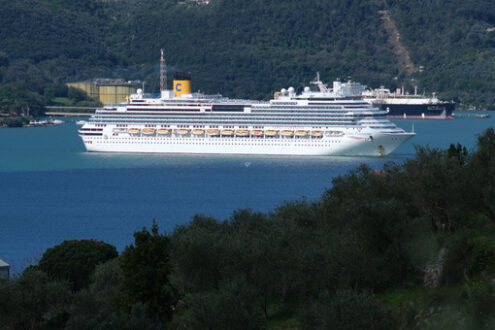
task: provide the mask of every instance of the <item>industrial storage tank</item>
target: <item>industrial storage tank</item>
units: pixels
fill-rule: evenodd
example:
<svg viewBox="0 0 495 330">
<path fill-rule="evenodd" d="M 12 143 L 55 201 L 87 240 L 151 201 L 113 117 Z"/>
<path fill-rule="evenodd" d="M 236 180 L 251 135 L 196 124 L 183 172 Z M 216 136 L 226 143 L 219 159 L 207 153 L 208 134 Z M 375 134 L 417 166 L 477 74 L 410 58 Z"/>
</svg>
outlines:
<svg viewBox="0 0 495 330">
<path fill-rule="evenodd" d="M 129 95 L 136 93 L 137 89 L 136 87 L 129 85 L 116 84 L 114 85 L 99 85 L 99 99 L 101 103 L 106 104 L 116 104 L 121 103 L 126 101 Z"/>
<path fill-rule="evenodd" d="M 125 81 L 121 79 L 113 79 L 101 78 L 88 82 L 83 82 L 67 83 L 67 87 L 73 87 L 83 91 L 91 98 L 100 101 L 103 105 L 121 103 L 126 101 L 131 94 L 135 94 L 137 90 L 141 85 L 141 81 Z"/>
</svg>

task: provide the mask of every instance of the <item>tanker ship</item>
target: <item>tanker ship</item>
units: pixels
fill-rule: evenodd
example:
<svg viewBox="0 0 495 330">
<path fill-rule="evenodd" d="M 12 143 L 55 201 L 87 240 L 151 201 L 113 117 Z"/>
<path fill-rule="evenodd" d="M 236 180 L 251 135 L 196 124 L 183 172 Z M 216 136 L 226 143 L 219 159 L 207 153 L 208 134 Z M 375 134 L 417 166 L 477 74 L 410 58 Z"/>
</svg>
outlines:
<svg viewBox="0 0 495 330">
<path fill-rule="evenodd" d="M 425 119 L 452 119 L 455 106 L 455 101 L 443 101 L 438 99 L 434 93 L 429 97 L 415 93 L 414 95 L 404 94 L 404 89 L 398 89 L 393 93 L 388 89 L 382 87 L 378 89 L 363 91 L 362 96 L 364 100 L 379 107 L 383 110 L 387 111 L 387 118 L 408 118 L 412 119 L 416 118 Z"/>
</svg>

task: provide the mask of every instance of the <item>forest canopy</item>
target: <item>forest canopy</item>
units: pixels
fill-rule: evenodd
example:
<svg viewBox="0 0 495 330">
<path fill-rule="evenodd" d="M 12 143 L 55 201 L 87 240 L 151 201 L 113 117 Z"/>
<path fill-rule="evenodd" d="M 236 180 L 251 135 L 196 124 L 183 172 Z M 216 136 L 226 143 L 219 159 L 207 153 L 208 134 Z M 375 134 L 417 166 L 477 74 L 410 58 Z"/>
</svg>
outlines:
<svg viewBox="0 0 495 330">
<path fill-rule="evenodd" d="M 0 9 L 0 96 L 0 110 L 22 112 L 26 107 L 23 102 L 33 103 L 32 113 L 41 113 L 45 105 L 56 102 L 47 90 L 67 82 L 105 77 L 144 80 L 149 91 L 156 92 L 159 87 L 159 50 L 164 47 L 170 73 L 183 70 L 193 74 L 193 90 L 251 99 L 268 99 L 275 91 L 292 86 L 301 90 L 319 71 L 325 81 L 350 78 L 374 88 L 383 85 L 392 89 L 404 85 L 410 92 L 416 84 L 420 92 L 436 92 L 446 100 L 455 99 L 464 107 L 492 108 L 495 104 L 495 82 L 491 78 L 495 72 L 495 8 L 489 0 L 456 0 L 445 3 L 436 1 L 366 0 L 348 0 L 268 1 L 213 0 L 206 6 L 193 1 L 124 0 L 114 1 L 84 0 L 65 1 L 55 0 L 18 0 L 4 3 Z M 399 33 L 396 37 L 408 53 L 413 64 L 424 69 L 410 73 L 400 64 L 383 21 L 385 10 L 397 27 Z"/>
</svg>

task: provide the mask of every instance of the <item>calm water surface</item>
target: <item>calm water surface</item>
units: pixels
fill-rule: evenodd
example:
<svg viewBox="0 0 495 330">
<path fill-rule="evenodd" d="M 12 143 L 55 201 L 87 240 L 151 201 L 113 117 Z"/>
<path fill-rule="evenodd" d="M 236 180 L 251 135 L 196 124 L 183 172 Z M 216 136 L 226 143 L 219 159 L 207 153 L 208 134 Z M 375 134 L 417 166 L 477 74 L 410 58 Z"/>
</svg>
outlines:
<svg viewBox="0 0 495 330">
<path fill-rule="evenodd" d="M 41 128 L 0 129 L 0 258 L 11 264 L 13 271 L 20 271 L 32 262 L 36 262 L 46 249 L 67 240 L 93 238 L 115 245 L 120 251 L 131 242 L 133 232 L 145 226 L 149 228 L 154 218 L 161 230 L 172 231 L 176 225 L 186 223 L 197 213 L 211 215 L 219 219 L 227 219 L 234 209 L 249 208 L 256 211 L 269 212 L 285 201 L 303 198 L 316 199 L 330 186 L 333 177 L 344 174 L 362 163 L 378 169 L 387 161 L 401 162 L 414 155 L 414 144 L 443 148 L 458 142 L 471 148 L 475 147 L 476 135 L 495 125 L 495 113 L 489 119 L 477 119 L 469 112 L 456 112 L 460 116 L 454 120 L 395 120 L 397 124 L 408 131 L 413 128 L 417 135 L 386 158 L 336 157 L 300 157 L 161 155 L 106 154 L 86 153 L 77 133 L 76 119 L 68 119 L 61 126 Z"/>
</svg>

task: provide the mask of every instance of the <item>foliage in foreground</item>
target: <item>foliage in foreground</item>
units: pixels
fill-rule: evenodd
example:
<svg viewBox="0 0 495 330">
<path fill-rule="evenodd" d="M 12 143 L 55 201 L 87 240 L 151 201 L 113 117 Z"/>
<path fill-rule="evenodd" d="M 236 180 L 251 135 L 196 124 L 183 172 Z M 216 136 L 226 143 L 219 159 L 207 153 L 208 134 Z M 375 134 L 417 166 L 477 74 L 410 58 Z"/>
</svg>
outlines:
<svg viewBox="0 0 495 330">
<path fill-rule="evenodd" d="M 67 280 L 76 291 L 88 285 L 89 281 L 89 276 L 94 270 L 96 265 L 105 262 L 118 256 L 116 248 L 109 244 L 100 241 L 92 240 L 74 240 L 70 241 L 65 241 L 61 244 L 47 250 L 43 255 L 38 265 L 39 269 L 43 271 L 51 277 L 62 280 Z"/>
<path fill-rule="evenodd" d="M 70 329 L 113 328 L 174 329 L 260 329 L 272 327 L 284 317 L 290 328 L 311 329 L 350 329 L 359 328 L 382 329 L 491 329 L 495 324 L 495 217 L 495 130 L 489 129 L 478 138 L 478 148 L 469 152 L 459 145 L 443 150 L 418 148 L 416 156 L 402 164 L 387 164 L 383 171 L 374 171 L 365 165 L 333 180 L 332 186 L 319 200 L 287 202 L 269 214 L 238 210 L 225 222 L 197 214 L 189 224 L 179 226 L 170 234 L 160 234 L 156 225 L 135 233 L 134 242 L 118 257 L 97 265 L 93 274 L 86 273 L 79 286 L 70 290 L 71 272 L 60 271 L 61 276 L 51 278 L 43 272 L 32 269 L 9 281 L 0 282 L 0 302 L 0 328 L 28 327 L 41 329 L 65 326 Z M 65 260 L 54 264 L 62 270 L 72 266 Z M 94 267 L 94 262 L 88 262 L 87 268 Z M 88 250 L 100 251 L 94 246 Z"/>
</svg>

